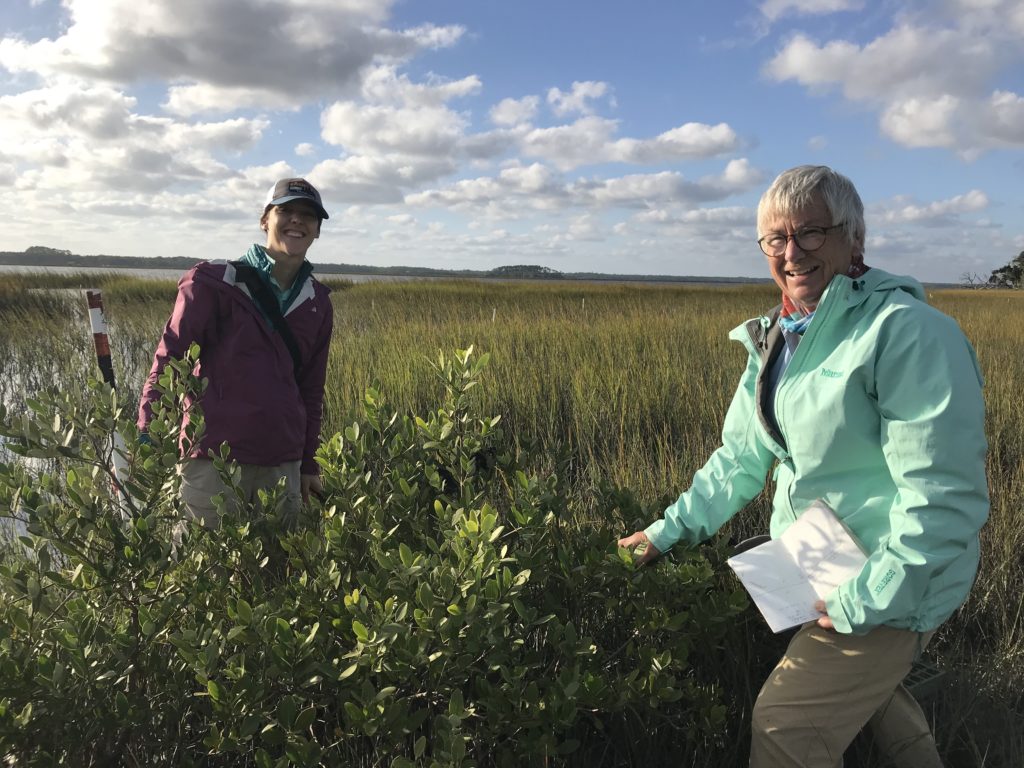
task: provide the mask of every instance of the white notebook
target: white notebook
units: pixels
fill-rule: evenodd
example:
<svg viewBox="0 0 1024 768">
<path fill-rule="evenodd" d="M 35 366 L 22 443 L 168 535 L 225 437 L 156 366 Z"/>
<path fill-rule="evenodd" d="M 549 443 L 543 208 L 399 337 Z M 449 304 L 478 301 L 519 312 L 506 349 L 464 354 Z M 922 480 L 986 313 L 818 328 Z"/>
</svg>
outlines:
<svg viewBox="0 0 1024 768">
<path fill-rule="evenodd" d="M 773 631 L 778 632 L 816 619 L 822 616 L 814 608 L 814 603 L 825 598 L 834 588 L 859 574 L 867 559 L 861 547 L 829 506 L 819 499 L 809 506 L 780 537 L 729 558 L 727 562 L 737 575 Z"/>
</svg>

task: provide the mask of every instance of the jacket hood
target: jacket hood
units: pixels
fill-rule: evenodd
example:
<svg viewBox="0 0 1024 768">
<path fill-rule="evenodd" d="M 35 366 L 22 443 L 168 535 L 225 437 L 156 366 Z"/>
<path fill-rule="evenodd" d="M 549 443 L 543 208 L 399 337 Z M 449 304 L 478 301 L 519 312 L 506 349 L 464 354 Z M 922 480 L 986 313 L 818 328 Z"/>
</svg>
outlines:
<svg viewBox="0 0 1024 768">
<path fill-rule="evenodd" d="M 860 277 L 852 278 L 842 275 L 835 276 L 827 288 L 822 300 L 839 301 L 847 308 L 857 307 L 867 302 L 872 296 L 883 300 L 885 295 L 900 291 L 923 303 L 927 303 L 926 293 L 921 283 L 912 277 L 895 275 L 877 268 L 871 268 Z M 781 303 L 763 315 L 749 319 L 732 330 L 728 337 L 745 344 L 750 352 L 765 358 L 771 346 L 770 333 L 779 333 L 777 322 L 782 306 Z"/>
<path fill-rule="evenodd" d="M 926 293 L 921 283 L 912 277 L 896 275 L 877 268 L 871 268 L 860 277 L 854 278 L 843 276 L 834 277 L 827 289 L 825 296 L 836 292 L 848 306 L 856 306 L 866 301 L 871 294 L 895 291 L 903 291 L 919 301 L 927 303 Z"/>
</svg>

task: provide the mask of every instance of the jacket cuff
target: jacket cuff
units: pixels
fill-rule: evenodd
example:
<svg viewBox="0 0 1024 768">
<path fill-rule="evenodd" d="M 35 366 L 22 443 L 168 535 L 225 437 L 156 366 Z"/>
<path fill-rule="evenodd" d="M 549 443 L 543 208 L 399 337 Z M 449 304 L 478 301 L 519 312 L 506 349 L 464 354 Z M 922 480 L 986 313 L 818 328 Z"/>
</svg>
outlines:
<svg viewBox="0 0 1024 768">
<path fill-rule="evenodd" d="M 663 531 L 665 524 L 665 520 L 658 520 L 643 531 L 650 542 L 659 552 L 663 554 L 672 547 L 675 542 L 671 541 L 669 537 L 665 535 Z"/>
</svg>

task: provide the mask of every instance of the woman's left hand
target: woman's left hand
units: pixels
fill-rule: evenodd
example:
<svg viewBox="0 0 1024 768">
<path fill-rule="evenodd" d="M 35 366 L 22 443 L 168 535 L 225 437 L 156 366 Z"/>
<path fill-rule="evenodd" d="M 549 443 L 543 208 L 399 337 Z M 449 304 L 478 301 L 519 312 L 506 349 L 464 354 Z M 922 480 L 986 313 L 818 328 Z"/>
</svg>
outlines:
<svg viewBox="0 0 1024 768">
<path fill-rule="evenodd" d="M 660 556 L 661 552 L 649 540 L 645 532 L 638 531 L 631 535 L 618 540 L 618 546 L 632 551 L 636 548 L 643 546 L 644 550 L 636 556 L 638 565 L 642 566 L 646 565 Z"/>
<path fill-rule="evenodd" d="M 823 615 L 817 619 L 817 624 L 821 627 L 827 630 L 834 630 L 834 623 L 828 615 L 826 605 L 824 601 L 817 601 L 814 606 L 817 611 Z"/>
</svg>

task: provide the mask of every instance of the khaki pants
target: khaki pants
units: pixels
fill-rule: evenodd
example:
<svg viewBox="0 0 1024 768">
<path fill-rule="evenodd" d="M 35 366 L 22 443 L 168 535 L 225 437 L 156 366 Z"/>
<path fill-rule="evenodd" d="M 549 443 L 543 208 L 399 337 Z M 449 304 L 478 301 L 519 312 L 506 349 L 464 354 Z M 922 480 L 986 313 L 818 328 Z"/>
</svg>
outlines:
<svg viewBox="0 0 1024 768">
<path fill-rule="evenodd" d="M 843 753 L 862 728 L 870 722 L 877 748 L 891 765 L 908 768 L 942 768 L 925 714 L 901 683 L 933 633 L 922 634 L 883 626 L 861 636 L 836 633 L 809 623 L 799 630 L 791 641 L 784 656 L 767 679 L 753 708 L 750 768 L 837 768 L 842 765 Z"/>
<path fill-rule="evenodd" d="M 211 497 L 222 493 L 229 505 L 238 503 L 237 497 L 228 489 L 215 468 L 212 460 L 199 458 L 184 460 L 178 469 L 181 479 L 181 497 L 188 517 L 212 529 L 219 527 L 220 518 Z M 286 481 L 286 496 L 280 513 L 285 525 L 291 525 L 297 518 L 301 503 L 300 461 L 295 461 L 269 467 L 245 464 L 232 464 L 235 480 L 244 493 L 244 502 L 259 505 L 258 491 L 276 486 L 283 477 Z M 180 540 L 188 521 L 181 522 L 176 530 L 175 541 Z"/>
</svg>

